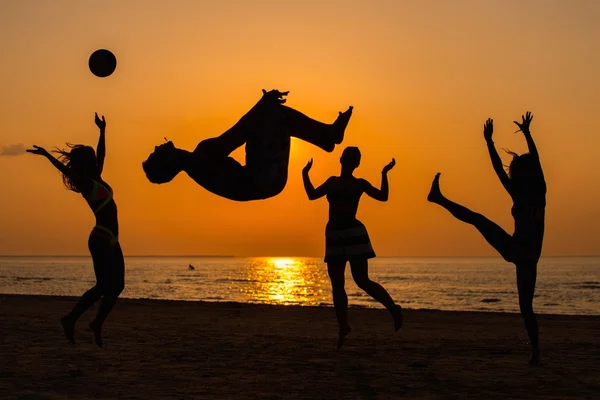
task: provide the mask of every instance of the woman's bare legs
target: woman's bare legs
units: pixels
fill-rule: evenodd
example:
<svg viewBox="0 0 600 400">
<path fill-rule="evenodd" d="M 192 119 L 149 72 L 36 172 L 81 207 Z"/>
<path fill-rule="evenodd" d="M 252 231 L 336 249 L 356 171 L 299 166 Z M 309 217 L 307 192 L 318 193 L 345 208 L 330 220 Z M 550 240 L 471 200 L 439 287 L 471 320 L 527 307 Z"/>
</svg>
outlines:
<svg viewBox="0 0 600 400">
<path fill-rule="evenodd" d="M 108 240 L 100 238 L 93 234 L 90 237 L 88 245 L 92 257 L 97 284 L 83 294 L 70 313 L 61 319 L 62 324 L 65 336 L 69 342 L 75 344 L 74 334 L 75 324 L 79 318 L 102 297 L 102 303 L 98 311 L 96 319 L 89 325 L 94 333 L 96 342 L 98 346 L 102 347 L 101 329 L 104 321 L 114 306 L 118 298 L 124 287 L 124 263 L 123 254 L 119 244 L 111 245 Z"/>
<path fill-rule="evenodd" d="M 535 289 L 537 273 L 537 265 L 534 263 L 517 263 L 516 271 L 517 279 L 517 284 L 519 300 L 519 306 L 532 347 L 532 355 L 530 361 L 530 365 L 538 365 L 540 362 L 539 335 L 539 330 L 536 317 L 533 308 L 533 301 Z"/>
<path fill-rule="evenodd" d="M 366 259 L 350 260 L 352 276 L 357 286 L 383 305 L 384 305 L 391 314 L 394 320 L 395 331 L 397 331 L 403 326 L 403 321 L 402 308 L 395 303 L 385 288 L 378 283 L 370 279 L 368 273 L 368 260 Z"/>
<path fill-rule="evenodd" d="M 454 217 L 463 222 L 473 225 L 482 235 L 487 242 L 508 262 L 514 262 L 514 250 L 512 237 L 499 226 L 482 215 L 471 210 L 457 203 L 452 202 L 441 193 L 439 183 L 440 174 L 438 173 L 434 178 L 430 192 L 427 199 L 431 202 L 440 205 L 450 212 Z"/>
<path fill-rule="evenodd" d="M 439 172 L 434 179 L 428 198 L 429 201 L 440 205 L 445 208 L 457 219 L 475 226 L 490 245 L 495 248 L 506 261 L 517 264 L 517 284 L 520 310 L 531 342 L 532 354 L 530 364 L 535 365 L 540 362 L 539 337 L 538 325 L 533 308 L 533 300 L 536 282 L 537 268 L 537 262 L 518 262 L 518 251 L 514 244 L 514 239 L 500 227 L 480 214 L 474 212 L 461 205 L 453 202 L 444 197 L 440 190 L 439 183 Z"/>
<path fill-rule="evenodd" d="M 339 335 L 337 345 L 338 350 L 343 346 L 345 338 L 351 331 L 351 329 L 348 323 L 348 298 L 345 289 L 345 271 L 346 262 L 327 262 L 328 274 L 331 282 L 334 307 L 339 327 Z"/>
</svg>

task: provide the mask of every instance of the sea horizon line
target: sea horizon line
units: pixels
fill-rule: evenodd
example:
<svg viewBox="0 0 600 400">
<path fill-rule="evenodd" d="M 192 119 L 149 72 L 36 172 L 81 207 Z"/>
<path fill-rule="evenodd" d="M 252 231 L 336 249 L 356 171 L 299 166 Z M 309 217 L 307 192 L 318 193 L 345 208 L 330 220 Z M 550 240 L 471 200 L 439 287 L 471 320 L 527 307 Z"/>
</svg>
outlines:
<svg viewBox="0 0 600 400">
<path fill-rule="evenodd" d="M 139 255 L 125 255 L 125 258 L 323 258 L 322 255 L 315 256 L 305 255 L 217 255 L 219 254 L 212 255 L 200 254 L 192 255 L 188 254 L 178 255 L 150 255 Z M 394 255 L 390 256 L 378 256 L 375 258 L 502 258 L 497 255 L 409 255 Z M 90 257 L 90 254 L 69 254 L 61 255 L 55 254 L 45 255 L 9 254 L 4 255 L 0 254 L 0 258 L 73 258 Z M 591 258 L 600 257 L 599 255 L 580 254 L 582 255 L 549 255 L 543 256 L 540 258 Z"/>
</svg>

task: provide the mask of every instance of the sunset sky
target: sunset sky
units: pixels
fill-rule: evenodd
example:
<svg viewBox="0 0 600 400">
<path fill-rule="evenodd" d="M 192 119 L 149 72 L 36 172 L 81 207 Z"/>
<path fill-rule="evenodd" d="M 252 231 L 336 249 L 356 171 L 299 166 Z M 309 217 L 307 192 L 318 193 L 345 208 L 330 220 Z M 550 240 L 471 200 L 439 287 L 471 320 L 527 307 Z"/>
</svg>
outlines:
<svg viewBox="0 0 600 400">
<path fill-rule="evenodd" d="M 302 187 L 301 169 L 311 157 L 315 159 L 311 175 L 315 186 L 339 171 L 339 156 L 346 145 L 358 145 L 364 156 L 357 174 L 379 186 L 381 168 L 395 156 L 397 167 L 390 172 L 390 200 L 385 204 L 363 197 L 358 217 L 368 228 L 378 256 L 496 255 L 473 228 L 458 222 L 440 207 L 427 203 L 426 198 L 434 173 L 442 171 L 442 189 L 448 197 L 482 213 L 512 232 L 511 202 L 492 169 L 481 130 L 487 117 L 494 118 L 496 147 L 525 152 L 525 141 L 511 122 L 530 109 L 534 114 L 532 132 L 540 152 L 548 186 L 545 255 L 594 255 L 600 242 L 600 184 L 597 152 L 600 148 L 597 114 L 600 110 L 600 2 L 539 0 L 456 1 L 350 0 L 342 1 L 108 0 L 101 2 L 86 0 L 3 0 L 0 4 L 0 88 L 0 146 L 36 144 L 50 149 L 68 142 L 96 145 L 98 132 L 94 122 L 94 111 L 107 117 L 107 156 L 103 176 L 113 187 L 119 210 L 122 246 L 126 255 L 227 254 L 243 256 L 323 256 L 327 200 L 309 202 Z M 328 123 L 350 105 L 356 107 L 343 144 L 330 154 L 294 139 L 288 186 L 281 195 L 263 202 L 237 203 L 210 194 L 183 173 L 167 185 L 153 185 L 146 180 L 140 164 L 165 136 L 177 146 L 191 150 L 202 140 L 223 133 L 260 98 L 262 88 L 290 90 L 288 105 Z M 87 255 L 87 237 L 95 221 L 82 196 L 64 190 L 59 174 L 44 158 L 28 155 L 0 156 L 0 255 Z M 116 72 L 108 78 L 95 78 L 86 66 L 89 55 L 98 48 L 111 49 L 119 60 Z M 234 154 L 243 161 L 243 148 Z"/>
</svg>

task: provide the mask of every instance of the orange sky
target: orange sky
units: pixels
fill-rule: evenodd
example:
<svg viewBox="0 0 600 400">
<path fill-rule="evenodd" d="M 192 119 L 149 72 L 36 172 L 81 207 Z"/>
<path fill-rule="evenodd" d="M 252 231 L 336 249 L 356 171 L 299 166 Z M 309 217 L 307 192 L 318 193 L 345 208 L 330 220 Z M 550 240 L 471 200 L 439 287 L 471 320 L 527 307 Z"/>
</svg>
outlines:
<svg viewBox="0 0 600 400">
<path fill-rule="evenodd" d="M 344 145 L 358 145 L 363 152 L 363 163 L 356 173 L 379 186 L 380 169 L 394 156 L 398 164 L 390 174 L 391 196 L 387 204 L 364 198 L 358 215 L 369 229 L 377 255 L 495 255 L 474 229 L 454 220 L 446 211 L 424 200 L 435 172 L 442 171 L 442 188 L 448 197 L 483 213 L 512 233 L 511 202 L 492 170 L 482 135 L 482 125 L 488 116 L 496 121 L 495 143 L 519 152 L 527 149 L 511 122 L 529 109 L 535 114 L 532 130 L 540 151 L 548 185 L 545 255 L 596 254 L 600 236 L 600 186 L 595 153 L 600 146 L 595 120 L 600 104 L 600 25 L 600 2 L 592 1 L 350 1 L 208 1 L 108 0 L 101 3 L 89 0 L 5 0 L 0 3 L 0 88 L 0 145 L 37 144 L 49 148 L 69 142 L 96 144 L 95 110 L 107 117 L 107 157 L 103 177 L 113 186 L 120 213 L 121 241 L 126 254 L 216 254 L 290 256 L 323 255 L 327 200 L 309 202 L 303 190 L 300 171 L 308 159 L 315 158 L 311 177 L 316 185 L 339 171 L 339 158 L 343 145 L 330 155 L 294 139 L 288 187 L 277 198 L 253 203 L 236 203 L 208 193 L 183 174 L 167 185 L 149 184 L 140 164 L 164 136 L 190 151 L 201 140 L 222 133 L 258 100 L 261 88 L 290 90 L 288 104 L 319 120 L 333 121 L 339 110 L 355 105 Z M 81 197 L 63 189 L 60 177 L 46 160 L 29 155 L 0 158 L 2 201 L 0 212 L 0 254 L 85 254 L 94 217 Z M 87 68 L 87 57 L 97 48 L 110 48 L 118 58 L 117 72 L 107 79 L 95 78 Z"/>
</svg>

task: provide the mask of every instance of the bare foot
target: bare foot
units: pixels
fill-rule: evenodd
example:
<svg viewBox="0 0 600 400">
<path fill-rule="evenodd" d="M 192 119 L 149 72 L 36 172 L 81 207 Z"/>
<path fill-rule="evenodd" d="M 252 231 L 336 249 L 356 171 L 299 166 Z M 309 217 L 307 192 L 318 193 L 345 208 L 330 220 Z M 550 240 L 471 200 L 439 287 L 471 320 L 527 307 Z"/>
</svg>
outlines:
<svg viewBox="0 0 600 400">
<path fill-rule="evenodd" d="M 439 181 L 441 173 L 437 173 L 432 183 L 432 185 L 429 193 L 427 199 L 430 202 L 436 203 L 440 201 L 439 200 L 443 199 L 443 196 L 440 189 Z"/>
<path fill-rule="evenodd" d="M 403 316 L 402 307 L 398 305 L 394 314 L 394 318 L 395 332 L 396 332 L 402 328 L 403 324 Z"/>
<path fill-rule="evenodd" d="M 275 90 L 275 89 L 268 92 L 264 89 L 262 90 L 263 94 L 263 99 L 265 99 L 269 101 L 275 101 L 280 104 L 283 104 L 287 101 L 284 97 L 288 95 L 290 91 L 280 92 L 279 90 Z"/>
<path fill-rule="evenodd" d="M 65 316 L 60 319 L 64 334 L 66 338 L 71 344 L 75 344 L 74 333 L 75 325 L 74 323 L 69 317 Z"/>
<path fill-rule="evenodd" d="M 353 111 L 353 106 L 350 106 L 347 111 L 343 112 L 339 112 L 338 118 L 336 120 L 333 124 L 334 129 L 335 127 L 334 140 L 334 144 L 341 144 L 344 138 L 344 134 L 348 124 Z"/>
<path fill-rule="evenodd" d="M 350 326 L 346 326 L 344 329 L 340 329 L 337 345 L 337 350 L 338 350 L 343 346 L 345 339 L 345 338 L 351 331 L 351 330 Z"/>
<path fill-rule="evenodd" d="M 94 322 L 91 322 L 89 326 L 90 330 L 94 333 L 94 340 L 98 347 L 102 348 L 103 346 L 102 336 L 101 331 L 101 326 Z"/>
</svg>

